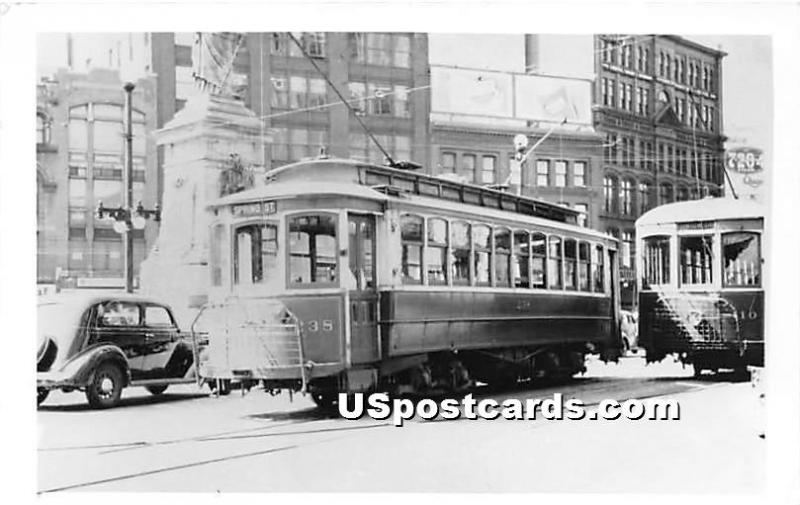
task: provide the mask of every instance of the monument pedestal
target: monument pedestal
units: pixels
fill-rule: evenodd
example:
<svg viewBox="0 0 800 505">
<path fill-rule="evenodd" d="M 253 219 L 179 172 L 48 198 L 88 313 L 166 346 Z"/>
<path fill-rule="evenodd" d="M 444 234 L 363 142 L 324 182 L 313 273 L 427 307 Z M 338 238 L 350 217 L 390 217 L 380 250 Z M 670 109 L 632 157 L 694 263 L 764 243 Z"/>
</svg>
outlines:
<svg viewBox="0 0 800 505">
<path fill-rule="evenodd" d="M 231 155 L 238 155 L 244 167 L 264 167 L 262 146 L 264 139 L 262 121 L 239 100 L 217 95 L 201 94 L 190 98 L 186 105 L 173 119 L 157 132 L 157 144 L 164 147 L 164 181 L 161 225 L 156 243 L 141 266 L 141 292 L 170 304 L 175 312 L 183 328 L 187 329 L 196 311 L 208 298 L 211 276 L 208 266 L 209 224 L 213 215 L 206 206 L 221 196 L 221 173 L 230 167 Z"/>
</svg>

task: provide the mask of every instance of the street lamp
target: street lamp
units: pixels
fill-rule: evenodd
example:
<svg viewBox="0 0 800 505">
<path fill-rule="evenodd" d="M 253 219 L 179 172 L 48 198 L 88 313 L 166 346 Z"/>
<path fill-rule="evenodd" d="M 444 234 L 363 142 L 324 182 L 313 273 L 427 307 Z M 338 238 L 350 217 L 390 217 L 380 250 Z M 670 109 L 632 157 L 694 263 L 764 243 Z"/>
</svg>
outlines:
<svg viewBox="0 0 800 505">
<path fill-rule="evenodd" d="M 158 204 L 152 210 L 144 208 L 140 200 L 134 209 L 132 204 L 133 198 L 132 121 L 132 93 L 135 87 L 134 83 L 128 82 L 123 87 L 126 93 L 126 99 L 125 103 L 126 111 L 125 117 L 126 125 L 125 142 L 126 166 L 123 177 L 125 189 L 123 202 L 121 207 L 105 207 L 102 201 L 98 202 L 96 213 L 98 219 L 112 218 L 114 220 L 113 229 L 124 237 L 125 249 L 125 259 L 124 266 L 126 282 L 126 292 L 133 293 L 133 229 L 144 229 L 147 218 L 152 218 L 155 222 L 159 222 L 161 217 L 161 210 Z"/>
</svg>

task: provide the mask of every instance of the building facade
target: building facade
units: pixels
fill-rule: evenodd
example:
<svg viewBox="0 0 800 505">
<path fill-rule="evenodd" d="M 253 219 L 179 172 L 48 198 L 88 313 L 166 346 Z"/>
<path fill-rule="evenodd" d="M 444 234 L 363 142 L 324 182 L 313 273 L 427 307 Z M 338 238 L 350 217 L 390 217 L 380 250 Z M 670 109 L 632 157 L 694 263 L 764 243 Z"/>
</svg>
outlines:
<svg viewBox="0 0 800 505">
<path fill-rule="evenodd" d="M 63 69 L 37 84 L 37 281 L 41 284 L 94 287 L 118 287 L 124 285 L 124 253 L 122 236 L 112 229 L 113 219 L 99 219 L 94 211 L 100 202 L 106 207 L 117 207 L 123 204 L 123 170 L 125 166 L 124 113 L 125 93 L 118 71 L 95 69 L 87 73 L 76 73 Z M 152 208 L 157 200 L 156 188 L 157 170 L 153 132 L 156 124 L 155 103 L 155 82 L 151 79 L 139 79 L 133 94 L 133 181 L 134 201 L 141 201 L 146 208 Z M 157 223 L 148 222 L 144 230 L 134 230 L 134 274 L 138 276 L 138 266 L 157 236 Z"/>
<path fill-rule="evenodd" d="M 286 33 L 247 33 L 239 47 L 230 78 L 232 86 L 248 108 L 264 119 L 266 169 L 318 155 L 323 147 L 329 155 L 384 163 L 384 157 L 359 124 L 359 118 L 395 160 L 427 160 L 429 94 L 427 35 L 411 33 L 333 33 L 307 32 L 294 34 L 303 49 Z M 154 33 L 152 37 L 152 64 L 157 77 L 158 127 L 165 125 L 196 91 L 192 76 L 192 48 L 196 35 L 192 33 Z M 353 112 L 343 105 L 314 64 L 332 81 L 353 107 Z"/>
<path fill-rule="evenodd" d="M 602 167 L 602 137 L 595 132 L 592 123 L 592 83 L 591 36 L 572 36 L 507 34 L 503 35 L 431 35 L 431 74 L 432 78 L 431 129 L 431 157 L 429 164 L 436 174 L 484 185 L 507 185 L 509 191 L 562 204 L 580 210 L 580 224 L 596 228 L 601 201 Z M 526 135 L 530 147 L 537 145 L 523 165 L 516 170 L 514 136 Z"/>
<path fill-rule="evenodd" d="M 726 54 L 680 37 L 669 35 L 596 35 L 595 43 L 594 123 L 596 130 L 604 136 L 602 167 L 602 203 L 598 228 L 620 239 L 622 248 L 620 256 L 622 288 L 621 299 L 624 306 L 635 306 L 634 220 L 651 208 L 666 203 L 722 195 L 724 190 L 724 136 L 722 132 L 722 59 Z"/>
</svg>

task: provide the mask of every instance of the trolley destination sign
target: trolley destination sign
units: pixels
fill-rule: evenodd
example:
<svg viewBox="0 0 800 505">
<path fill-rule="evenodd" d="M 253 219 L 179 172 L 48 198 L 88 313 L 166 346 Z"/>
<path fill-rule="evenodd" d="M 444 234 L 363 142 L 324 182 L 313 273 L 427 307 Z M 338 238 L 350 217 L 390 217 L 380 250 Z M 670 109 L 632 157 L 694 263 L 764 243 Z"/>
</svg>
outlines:
<svg viewBox="0 0 800 505">
<path fill-rule="evenodd" d="M 277 213 L 277 203 L 274 201 L 260 201 L 262 202 L 246 203 L 239 204 L 232 206 L 232 215 L 239 217 L 246 217 L 268 215 Z"/>
</svg>

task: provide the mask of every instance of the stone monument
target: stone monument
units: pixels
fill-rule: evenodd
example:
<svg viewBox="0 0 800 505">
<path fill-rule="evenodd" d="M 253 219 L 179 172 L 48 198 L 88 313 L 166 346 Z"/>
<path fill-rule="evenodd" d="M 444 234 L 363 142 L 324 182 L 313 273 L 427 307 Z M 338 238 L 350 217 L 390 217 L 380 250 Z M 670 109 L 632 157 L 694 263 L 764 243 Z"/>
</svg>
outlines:
<svg viewBox="0 0 800 505">
<path fill-rule="evenodd" d="M 245 189 L 260 178 L 252 176 L 263 167 L 263 122 L 239 100 L 233 97 L 225 81 L 232 65 L 242 36 L 224 34 L 197 34 L 193 55 L 194 75 L 199 88 L 172 120 L 156 133 L 157 144 L 164 149 L 164 181 L 161 225 L 156 243 L 141 266 L 141 292 L 172 305 L 182 327 L 188 329 L 197 310 L 207 300 L 211 277 L 208 267 L 209 241 L 209 226 L 212 215 L 206 206 L 223 194 Z M 210 51 L 215 58 L 202 56 Z"/>
</svg>

